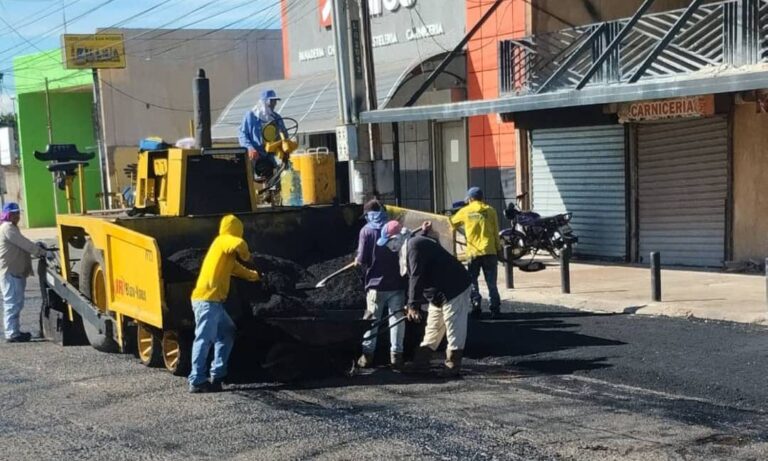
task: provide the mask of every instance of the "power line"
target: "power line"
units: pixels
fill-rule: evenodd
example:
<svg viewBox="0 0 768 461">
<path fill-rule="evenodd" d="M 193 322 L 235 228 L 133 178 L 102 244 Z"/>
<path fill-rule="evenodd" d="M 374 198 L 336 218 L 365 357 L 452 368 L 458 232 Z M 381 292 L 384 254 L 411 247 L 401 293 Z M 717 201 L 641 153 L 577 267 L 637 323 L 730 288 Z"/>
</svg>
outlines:
<svg viewBox="0 0 768 461">
<path fill-rule="evenodd" d="M 105 6 L 117 0 L 105 0 L 105 1 L 93 8 L 77 16 L 69 21 L 71 23 L 76 21 L 86 16 L 91 14 L 96 11 Z M 41 38 L 45 38 L 53 32 L 57 30 L 61 30 L 62 29 L 61 25 L 55 28 L 44 34 Z M 3 54 L 10 50 L 16 48 L 15 46 L 8 49 L 0 51 L 0 54 Z"/>
</svg>

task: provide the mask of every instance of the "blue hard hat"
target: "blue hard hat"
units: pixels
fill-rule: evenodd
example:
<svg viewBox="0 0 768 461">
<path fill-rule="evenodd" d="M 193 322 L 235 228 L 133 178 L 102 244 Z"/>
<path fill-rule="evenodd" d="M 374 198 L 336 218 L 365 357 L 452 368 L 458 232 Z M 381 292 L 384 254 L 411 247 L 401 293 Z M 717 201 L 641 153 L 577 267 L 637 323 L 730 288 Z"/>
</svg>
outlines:
<svg viewBox="0 0 768 461">
<path fill-rule="evenodd" d="M 275 91 L 271 89 L 266 89 L 261 92 L 261 100 L 265 101 L 274 100 L 278 100 L 280 99 L 277 95 Z"/>
<path fill-rule="evenodd" d="M 482 200 L 484 196 L 482 189 L 478 187 L 471 187 L 467 192 L 466 196 L 467 200 L 471 199 L 478 200 Z"/>
<path fill-rule="evenodd" d="M 4 213 L 20 213 L 21 211 L 20 207 L 17 203 L 13 202 L 9 202 L 4 205 L 2 211 Z"/>
</svg>

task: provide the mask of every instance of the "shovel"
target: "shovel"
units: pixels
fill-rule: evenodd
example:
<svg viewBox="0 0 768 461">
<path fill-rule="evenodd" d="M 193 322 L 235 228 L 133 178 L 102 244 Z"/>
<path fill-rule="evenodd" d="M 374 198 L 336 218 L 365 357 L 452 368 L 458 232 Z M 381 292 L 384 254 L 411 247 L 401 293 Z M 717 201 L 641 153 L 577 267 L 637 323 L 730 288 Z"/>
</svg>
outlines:
<svg viewBox="0 0 768 461">
<path fill-rule="evenodd" d="M 322 279 L 313 286 L 311 285 L 300 284 L 296 286 L 297 289 L 302 290 L 310 290 L 317 289 L 325 287 L 326 283 L 331 279 L 355 267 L 357 263 L 352 262 Z"/>
</svg>

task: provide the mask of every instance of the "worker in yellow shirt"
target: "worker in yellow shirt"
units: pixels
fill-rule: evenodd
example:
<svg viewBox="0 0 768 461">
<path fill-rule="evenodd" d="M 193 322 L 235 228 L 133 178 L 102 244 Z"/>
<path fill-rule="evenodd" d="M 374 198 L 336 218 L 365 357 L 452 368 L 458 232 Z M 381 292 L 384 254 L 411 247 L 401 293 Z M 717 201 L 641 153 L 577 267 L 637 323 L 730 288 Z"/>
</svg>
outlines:
<svg viewBox="0 0 768 461">
<path fill-rule="evenodd" d="M 196 324 L 192 355 L 192 370 L 188 380 L 190 393 L 216 392 L 221 390 L 221 383 L 227 372 L 227 363 L 234 344 L 235 324 L 225 310 L 224 304 L 229 292 L 231 275 L 253 282 L 261 280 L 260 274 L 243 266 L 236 258 L 245 261 L 251 260 L 247 243 L 243 239 L 243 223 L 233 215 L 226 215 L 221 220 L 219 234 L 214 240 L 205 257 L 191 298 Z M 214 349 L 214 356 L 210 371 L 210 383 L 208 379 L 207 360 L 212 345 Z"/>
<path fill-rule="evenodd" d="M 478 279 L 482 269 L 489 292 L 490 300 L 490 311 L 493 317 L 499 314 L 500 308 L 500 296 L 497 287 L 498 261 L 503 258 L 502 245 L 499 236 L 499 229 L 497 213 L 494 209 L 483 201 L 484 197 L 483 191 L 478 187 L 472 187 L 468 190 L 466 200 L 467 204 L 451 217 L 451 223 L 454 228 L 463 227 L 467 242 L 466 253 L 469 260 L 468 271 L 472 280 L 472 288 L 471 292 L 472 310 L 471 315 L 478 319 L 480 315 L 482 298 L 478 289 Z"/>
</svg>

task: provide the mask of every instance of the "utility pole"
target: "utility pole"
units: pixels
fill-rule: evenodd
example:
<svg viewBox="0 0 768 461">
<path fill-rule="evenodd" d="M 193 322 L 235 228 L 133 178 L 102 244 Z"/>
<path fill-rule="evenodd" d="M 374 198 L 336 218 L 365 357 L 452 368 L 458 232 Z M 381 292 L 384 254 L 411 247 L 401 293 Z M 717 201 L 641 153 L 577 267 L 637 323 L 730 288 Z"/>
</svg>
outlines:
<svg viewBox="0 0 768 461">
<path fill-rule="evenodd" d="M 45 101 L 46 107 L 47 125 L 48 143 L 49 145 L 53 144 L 53 140 L 52 131 L 53 130 L 51 112 L 51 105 L 50 98 L 49 81 L 47 77 L 45 77 Z M 59 213 L 58 195 L 58 191 L 56 185 L 56 177 L 55 173 L 51 172 L 52 178 L 53 194 L 54 198 L 55 214 Z"/>
<path fill-rule="evenodd" d="M 106 150 L 106 144 L 104 140 L 101 119 L 101 101 L 100 80 L 97 68 L 92 69 L 93 83 L 93 98 L 92 121 L 94 134 L 96 141 L 99 159 L 100 169 L 100 176 L 104 209 L 111 209 L 111 185 L 109 163 Z"/>
<path fill-rule="evenodd" d="M 376 108 L 375 77 L 371 47 L 370 20 L 368 0 L 333 0 L 333 25 L 341 126 L 337 126 L 337 142 L 340 160 L 348 160 L 350 177 L 350 198 L 352 202 L 361 203 L 376 193 L 374 166 L 375 148 L 378 144 L 378 133 L 376 129 L 357 126 L 360 112 L 371 106 Z"/>
</svg>

